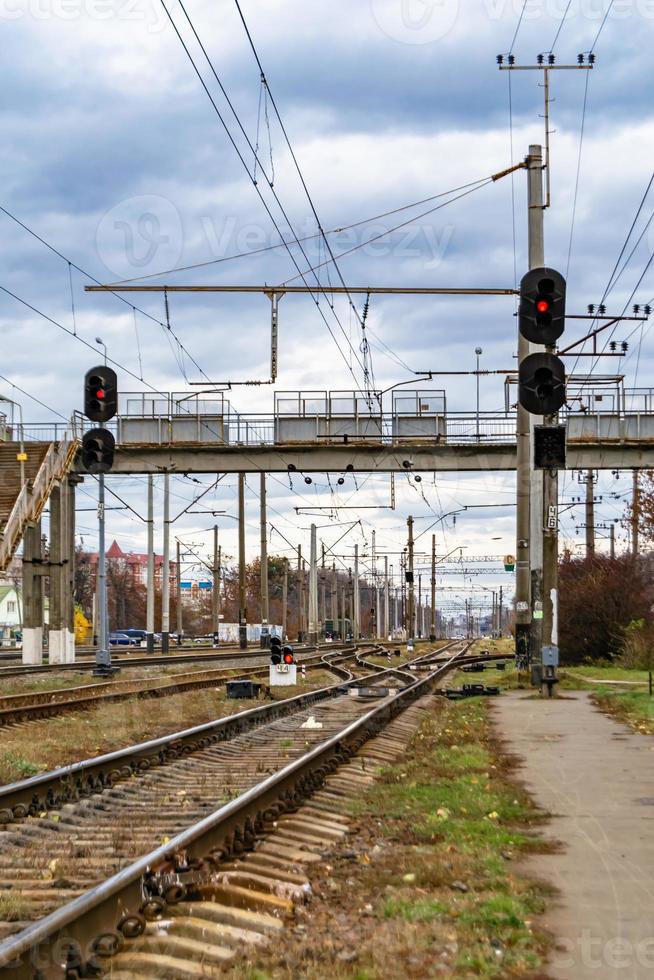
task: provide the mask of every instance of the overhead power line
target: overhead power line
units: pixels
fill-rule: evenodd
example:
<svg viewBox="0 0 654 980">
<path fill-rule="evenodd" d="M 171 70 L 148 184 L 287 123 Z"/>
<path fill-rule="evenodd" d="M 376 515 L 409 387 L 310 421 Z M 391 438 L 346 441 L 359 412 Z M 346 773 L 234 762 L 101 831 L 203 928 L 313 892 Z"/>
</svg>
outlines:
<svg viewBox="0 0 654 980">
<path fill-rule="evenodd" d="M 209 260 L 184 266 L 179 266 L 145 275 L 112 282 L 109 286 L 119 287 L 124 285 L 179 272 L 191 271 L 240 259 L 254 256 L 281 249 L 287 245 L 294 244 L 294 239 L 290 241 L 282 241 L 253 250 L 235 253 Z M 489 175 L 478 179 L 414 202 L 347 224 L 330 229 L 323 233 L 329 235 L 338 234 L 411 209 L 433 201 L 486 182 L 493 178 Z M 302 243 L 321 237 L 319 232 L 299 238 Z"/>
<path fill-rule="evenodd" d="M 357 353 L 350 342 L 346 332 L 327 294 L 314 273 L 316 284 L 315 288 L 310 286 L 280 228 L 278 223 L 262 193 L 258 182 L 254 180 L 247 163 L 228 125 L 198 67 L 192 54 L 170 12 L 164 0 L 159 0 L 167 17 L 234 150 L 268 215 L 293 264 L 302 277 L 307 288 L 311 288 L 314 301 L 320 315 L 335 343 L 348 370 L 359 390 L 359 382 L 319 302 L 318 295 L 322 295 L 327 302 L 350 349 L 355 360 L 363 372 L 363 365 Z M 180 3 L 181 7 L 214 78 L 233 115 L 253 157 L 258 157 L 232 102 L 184 6 Z M 293 235 L 293 244 L 297 244 L 307 263 L 311 265 L 310 261 L 298 238 L 292 223 L 274 187 L 268 182 L 270 190 Z"/>
<path fill-rule="evenodd" d="M 346 288 L 345 281 L 329 241 L 323 229 L 317 210 L 280 113 L 275 99 L 270 88 L 263 66 L 241 7 L 239 0 L 234 1 L 256 62 L 261 74 L 261 80 L 268 94 L 294 165 L 315 220 L 319 232 L 342 286 Z M 362 350 L 364 365 L 364 378 L 368 390 L 371 380 L 374 385 L 374 376 L 367 341 L 365 337 L 365 324 L 349 292 L 348 299 L 350 306 L 358 321 L 363 335 L 362 344 Z"/>
<path fill-rule="evenodd" d="M 54 246 L 7 209 L 0 204 L 0 211 L 13 221 L 36 240 L 68 264 L 69 274 L 71 267 L 96 284 L 101 285 L 100 281 L 61 252 Z M 123 303 L 171 333 L 179 347 L 186 355 L 205 378 L 207 377 L 202 368 L 170 327 L 147 312 L 131 303 L 118 293 L 108 287 L 106 292 L 109 292 Z M 73 317 L 74 328 L 72 332 L 72 336 L 77 336 L 75 318 Z M 72 293 L 72 279 L 71 281 L 71 295 Z"/>
</svg>

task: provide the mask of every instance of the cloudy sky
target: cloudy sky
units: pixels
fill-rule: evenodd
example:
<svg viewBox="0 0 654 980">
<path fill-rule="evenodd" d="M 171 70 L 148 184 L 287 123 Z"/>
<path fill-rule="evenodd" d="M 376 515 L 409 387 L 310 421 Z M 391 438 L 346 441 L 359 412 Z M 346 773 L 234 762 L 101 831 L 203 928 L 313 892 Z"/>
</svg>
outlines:
<svg viewBox="0 0 654 980">
<path fill-rule="evenodd" d="M 265 296 L 178 295 L 171 296 L 169 333 L 161 294 L 100 295 L 83 292 L 91 277 L 104 282 L 148 276 L 147 283 L 278 284 L 317 264 L 322 285 L 340 281 L 316 232 L 316 220 L 269 100 L 234 0 L 169 0 L 168 9 L 210 94 L 206 92 L 160 0 L 0 0 L 2 107 L 0 250 L 1 393 L 20 402 L 30 423 L 59 422 L 80 406 L 82 374 L 98 359 L 100 337 L 118 368 L 121 392 L 184 391 L 195 381 L 268 378 L 269 302 Z M 580 52 L 597 54 L 595 69 L 552 74 L 552 206 L 545 214 L 546 260 L 568 275 L 568 311 L 581 313 L 602 299 L 650 179 L 654 145 L 651 99 L 654 2 L 648 0 L 387 0 L 242 0 L 241 7 L 317 214 L 328 237 L 347 285 L 512 287 L 526 269 L 526 183 L 524 171 L 490 184 L 481 182 L 524 157 L 530 144 L 543 141 L 541 76 L 538 72 L 499 73 L 495 55 L 513 51 L 518 64 L 534 64 L 538 53 L 553 50 L 558 64 L 575 64 Z M 476 346 L 482 347 L 481 367 L 493 372 L 512 368 L 516 342 L 513 298 L 372 297 L 366 324 L 376 388 L 410 380 L 412 371 L 473 371 Z M 271 549 L 281 551 L 307 539 L 310 518 L 294 508 L 339 503 L 385 509 L 360 511 L 361 523 L 341 545 L 368 544 L 375 526 L 379 551 L 401 549 L 409 512 L 422 528 L 464 505 L 512 503 L 513 475 L 425 477 L 420 487 L 402 475 L 396 482 L 396 510 L 391 511 L 389 477 L 363 475 L 333 492 L 325 475 L 315 474 L 312 486 L 277 478 L 270 482 Z M 363 385 L 360 326 L 347 301 L 288 295 L 280 305 L 279 391 L 352 390 Z M 439 551 L 475 555 L 513 552 L 513 508 L 472 509 L 437 523 Z M 609 312 L 622 312 L 650 259 L 652 198 L 645 199 L 607 298 Z M 576 370 L 626 374 L 626 385 L 648 386 L 653 362 L 647 325 L 624 324 L 614 338 L 630 342 L 626 359 L 581 360 Z M 598 486 L 600 525 L 622 515 L 628 478 L 605 475 Z M 442 377 L 427 386 L 446 389 L 450 412 L 474 412 L 475 377 Z M 128 549 L 144 548 L 144 524 L 131 510 L 110 513 L 109 530 Z M 235 387 L 229 398 L 240 413 L 264 415 L 273 409 L 273 391 Z M 205 551 L 212 515 L 180 517 L 175 533 Z M 481 409 L 502 412 L 505 388 L 500 374 L 480 378 Z M 331 546 L 357 512 L 322 510 L 320 537 Z M 234 482 L 226 479 L 194 509 L 234 511 Z M 114 478 L 108 484 L 144 514 L 145 481 Z M 571 507 L 563 516 L 563 538 L 573 546 L 583 539 L 581 508 Z M 174 478 L 174 514 L 209 484 Z M 248 499 L 248 552 L 257 552 L 256 479 Z M 96 544 L 92 510 L 79 514 L 79 531 L 88 545 Z M 234 520 L 219 517 L 225 552 L 235 554 Z M 633 301 L 648 303 L 654 294 L 654 273 L 648 269 Z M 94 507 L 95 482 L 89 478 L 80 497 L 81 507 Z M 568 502 L 583 492 L 569 473 L 562 494 Z M 281 249 L 275 223 L 286 237 L 309 240 Z M 510 576 L 474 580 L 512 589 Z M 437 195 L 445 196 L 384 217 L 378 216 Z M 571 342 L 585 325 L 568 325 Z"/>
</svg>

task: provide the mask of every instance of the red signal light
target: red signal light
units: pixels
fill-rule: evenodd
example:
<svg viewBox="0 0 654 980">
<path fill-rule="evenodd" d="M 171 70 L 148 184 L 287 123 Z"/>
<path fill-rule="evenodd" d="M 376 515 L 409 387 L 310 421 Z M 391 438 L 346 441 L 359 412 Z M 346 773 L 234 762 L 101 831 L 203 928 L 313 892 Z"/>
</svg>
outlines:
<svg viewBox="0 0 654 980">
<path fill-rule="evenodd" d="M 549 311 L 550 305 L 548 301 L 544 299 L 539 299 L 536 304 L 538 313 L 545 313 Z"/>
<path fill-rule="evenodd" d="M 99 388 L 96 392 L 96 398 L 100 399 L 104 399 L 105 398 L 105 394 L 104 390 L 100 389 Z"/>
<path fill-rule="evenodd" d="M 292 653 L 288 652 L 287 651 L 284 655 L 283 660 L 284 664 L 290 665 L 294 663 L 294 657 Z"/>
</svg>

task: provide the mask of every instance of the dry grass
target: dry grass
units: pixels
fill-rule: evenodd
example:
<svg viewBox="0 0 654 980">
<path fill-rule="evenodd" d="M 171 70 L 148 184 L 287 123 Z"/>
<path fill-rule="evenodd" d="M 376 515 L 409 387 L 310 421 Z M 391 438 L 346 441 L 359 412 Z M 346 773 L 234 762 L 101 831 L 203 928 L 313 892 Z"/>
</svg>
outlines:
<svg viewBox="0 0 654 980">
<path fill-rule="evenodd" d="M 10 727 L 2 731 L 2 747 L 0 751 L 0 783 L 7 783 L 114 750 L 233 714 L 266 701 L 227 700 L 224 686 L 216 688 L 200 689 L 149 700 L 131 699 L 115 703 L 95 706 L 82 711 L 30 722 L 21 727 Z M 335 683 L 333 675 L 319 671 L 311 674 L 306 684 L 293 687 L 272 689 L 274 699 L 288 698 L 303 692 Z"/>
</svg>

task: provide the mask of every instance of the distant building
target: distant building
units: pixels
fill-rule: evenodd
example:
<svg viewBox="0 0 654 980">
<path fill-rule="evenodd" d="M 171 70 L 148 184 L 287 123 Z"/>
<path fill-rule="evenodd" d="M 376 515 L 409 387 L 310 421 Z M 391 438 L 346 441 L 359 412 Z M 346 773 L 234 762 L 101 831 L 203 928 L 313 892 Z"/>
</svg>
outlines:
<svg viewBox="0 0 654 980">
<path fill-rule="evenodd" d="M 20 594 L 13 585 L 2 585 L 0 588 L 0 630 L 4 631 L 8 629 L 16 629 L 21 626 L 22 618 L 22 600 Z"/>
<path fill-rule="evenodd" d="M 148 557 L 147 553 L 124 552 L 115 538 L 106 552 L 107 561 L 120 563 L 131 570 L 134 582 L 143 586 L 147 586 L 147 567 Z M 155 554 L 154 559 L 154 567 L 155 589 L 160 590 L 163 579 L 163 556 Z M 87 562 L 95 575 L 99 556 L 97 552 L 83 552 L 81 558 Z M 176 594 L 176 562 L 171 560 L 169 566 L 169 577 L 171 594 Z"/>
</svg>

